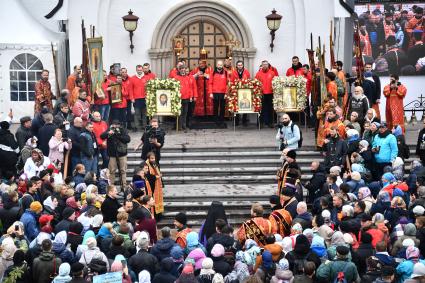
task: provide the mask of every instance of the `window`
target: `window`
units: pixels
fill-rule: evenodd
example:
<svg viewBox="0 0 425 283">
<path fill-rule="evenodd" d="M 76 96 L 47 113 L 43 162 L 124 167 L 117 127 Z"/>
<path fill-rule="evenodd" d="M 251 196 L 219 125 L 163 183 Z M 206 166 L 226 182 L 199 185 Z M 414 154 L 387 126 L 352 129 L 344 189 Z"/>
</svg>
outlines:
<svg viewBox="0 0 425 283">
<path fill-rule="evenodd" d="M 35 93 L 35 84 L 41 77 L 41 73 L 43 69 L 43 66 L 40 60 L 35 56 L 26 52 L 15 57 L 10 64 L 10 87 L 11 101 L 34 101 Z"/>
</svg>

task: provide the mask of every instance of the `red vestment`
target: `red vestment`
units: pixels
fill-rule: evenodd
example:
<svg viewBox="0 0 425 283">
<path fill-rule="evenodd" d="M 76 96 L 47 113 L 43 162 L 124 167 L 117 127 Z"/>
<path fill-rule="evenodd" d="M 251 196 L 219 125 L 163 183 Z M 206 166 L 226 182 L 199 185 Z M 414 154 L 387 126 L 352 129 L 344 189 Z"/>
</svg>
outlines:
<svg viewBox="0 0 425 283">
<path fill-rule="evenodd" d="M 360 42 L 364 42 L 364 47 L 362 51 L 362 54 L 368 56 L 372 57 L 372 49 L 369 36 L 367 32 L 368 31 L 364 31 L 365 35 L 362 34 L 362 32 L 360 32 Z"/>
<path fill-rule="evenodd" d="M 401 84 L 395 89 L 391 89 L 390 85 L 386 85 L 383 92 L 386 99 L 386 120 L 389 129 L 392 129 L 394 125 L 400 125 L 405 132 L 404 121 L 404 115 L 403 100 L 406 95 L 407 91 L 406 87 Z"/>
<path fill-rule="evenodd" d="M 393 22 L 391 22 L 388 26 L 385 21 L 385 19 L 383 22 L 385 37 L 386 40 L 390 35 L 395 36 L 395 27 Z"/>
<path fill-rule="evenodd" d="M 414 45 L 413 32 L 415 30 L 420 30 L 424 31 L 422 34 L 422 40 L 424 40 L 425 38 L 425 22 L 423 18 L 419 19 L 419 20 L 414 17 L 407 22 L 407 23 L 405 27 L 405 30 L 408 34 L 410 39 L 408 47 L 410 48 L 411 47 Z"/>
<path fill-rule="evenodd" d="M 188 234 L 192 231 L 191 229 L 186 227 L 186 228 L 183 229 L 177 232 L 176 237 L 176 238 L 175 242 L 183 249 L 185 249 L 187 245 L 187 239 L 186 241 L 187 234 Z"/>
<path fill-rule="evenodd" d="M 190 72 L 190 75 L 194 77 L 196 82 L 197 88 L 197 101 L 196 99 L 193 115 L 196 116 L 209 116 L 213 115 L 213 100 L 210 96 L 208 80 L 214 70 L 210 67 L 206 68 L 203 75 L 195 75 L 200 71 L 199 66 Z"/>
<path fill-rule="evenodd" d="M 53 109 L 52 100 L 52 95 L 50 82 L 48 81 L 39 80 L 35 85 L 35 99 L 34 110 L 35 114 L 40 112 L 43 106 L 47 106 L 51 111 Z"/>
<path fill-rule="evenodd" d="M 276 230 L 274 229 L 270 220 L 262 217 L 254 217 L 256 218 L 251 218 L 260 229 L 263 235 L 275 234 Z M 239 242 L 244 243 L 247 238 L 245 228 L 243 223 L 242 225 L 237 232 L 237 237 L 239 241 Z M 256 243 L 259 244 L 262 248 L 262 243 Z"/>
<path fill-rule="evenodd" d="M 327 88 L 328 93 L 330 93 L 336 102 L 337 100 L 338 102 L 338 98 L 337 85 L 335 81 L 329 81 L 326 86 Z"/>
</svg>

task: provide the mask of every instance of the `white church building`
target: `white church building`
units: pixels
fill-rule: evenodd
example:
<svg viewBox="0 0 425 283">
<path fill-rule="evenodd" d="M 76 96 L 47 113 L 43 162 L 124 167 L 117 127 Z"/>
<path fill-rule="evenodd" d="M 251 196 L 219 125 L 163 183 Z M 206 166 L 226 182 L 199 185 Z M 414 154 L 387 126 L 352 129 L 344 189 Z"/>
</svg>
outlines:
<svg viewBox="0 0 425 283">
<path fill-rule="evenodd" d="M 65 86 L 66 76 L 72 71 L 72 67 L 82 62 L 82 44 L 81 21 L 84 20 L 88 37 L 90 26 L 95 26 L 95 36 L 103 37 L 103 65 L 106 70 L 112 63 L 120 63 L 133 75 L 137 64 L 150 63 L 152 71 L 160 77 L 165 77 L 176 62 L 176 56 L 173 50 L 173 38 L 177 36 L 185 37 L 186 47 L 180 57 L 187 58 L 191 68 L 197 64 L 201 47 L 207 50 L 210 65 L 226 56 L 226 48 L 230 39 L 235 39 L 240 43 L 233 48 L 233 60 L 243 60 L 250 72 L 255 74 L 261 61 L 267 59 L 282 75 L 291 64 L 291 58 L 295 55 L 299 56 L 302 63 L 308 63 L 306 48 L 310 48 L 310 34 L 313 33 L 314 49 L 320 36 L 323 44 L 329 47 L 330 22 L 334 20 L 335 30 L 335 54 L 338 60 L 350 63 L 352 56 L 352 23 L 349 12 L 343 0 L 144 0 L 1 0 L 0 5 L 0 22 L 2 29 L 0 36 L 0 116 L 4 116 L 13 107 L 16 118 L 33 114 L 34 85 L 42 69 L 50 69 L 50 80 L 53 92 Z M 274 9 L 282 16 L 280 28 L 275 32 L 273 53 L 270 48 L 271 37 L 265 17 Z M 133 36 L 134 52 L 130 50 L 130 35 L 124 28 L 122 17 L 128 14 L 129 9 L 139 17 L 138 24 Z M 415 99 L 420 93 L 420 84 L 424 85 L 424 77 L 408 78 L 403 77 L 402 81 L 408 84 L 409 96 L 406 101 Z M 52 42 L 57 53 L 58 77 L 56 81 L 51 48 Z M 384 85 L 388 79 L 382 77 Z"/>
</svg>

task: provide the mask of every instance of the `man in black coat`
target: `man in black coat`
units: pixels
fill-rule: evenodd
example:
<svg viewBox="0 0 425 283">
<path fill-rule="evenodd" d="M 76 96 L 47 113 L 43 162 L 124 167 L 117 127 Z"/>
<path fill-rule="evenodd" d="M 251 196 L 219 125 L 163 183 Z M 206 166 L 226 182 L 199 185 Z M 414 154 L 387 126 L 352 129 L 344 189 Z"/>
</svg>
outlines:
<svg viewBox="0 0 425 283">
<path fill-rule="evenodd" d="M 171 239 L 171 231 L 169 227 L 163 227 L 161 230 L 161 234 L 162 238 L 153 246 L 151 250 L 151 254 L 155 256 L 158 260 L 160 263 L 164 259 L 171 256 L 170 253 L 171 253 L 171 249 L 176 245 L 177 245 L 173 239 Z"/>
<path fill-rule="evenodd" d="M 305 184 L 305 188 L 308 189 L 310 202 L 313 203 L 314 199 L 318 197 L 318 194 L 323 186 L 326 182 L 326 173 L 324 168 L 322 164 L 321 164 L 317 161 L 312 161 L 310 169 L 313 174 L 309 181 Z"/>
<path fill-rule="evenodd" d="M 148 247 L 150 242 L 148 234 L 143 230 L 138 237 L 136 244 L 140 250 L 134 255 L 130 257 L 128 261 L 128 265 L 131 269 L 133 271 L 138 274 L 143 270 L 147 270 L 150 274 L 152 279 L 159 269 L 158 262 L 157 258 L 148 252 Z"/>
<path fill-rule="evenodd" d="M 78 163 L 81 163 L 80 139 L 79 138 L 82 131 L 83 122 L 81 118 L 77 116 L 74 120 L 73 124 L 68 132 L 68 138 L 71 139 L 72 143 L 72 147 L 70 152 L 71 162 L 71 169 L 73 170 Z"/>
<path fill-rule="evenodd" d="M 101 209 L 103 217 L 104 222 L 114 222 L 117 220 L 117 216 L 118 210 L 120 207 L 120 205 L 117 199 L 117 195 L 118 193 L 117 189 L 114 185 L 110 185 L 107 189 L 107 195 L 104 201 L 101 206 Z"/>
<path fill-rule="evenodd" d="M 0 168 L 0 173 L 4 174 L 3 178 L 4 177 L 9 174 L 6 174 L 7 171 L 12 177 L 15 170 L 16 163 L 17 165 L 19 148 L 14 136 L 9 129 L 10 125 L 8 121 L 2 121 L 0 124 L 0 161 L 1 159 Z"/>
<path fill-rule="evenodd" d="M 31 117 L 27 116 L 20 118 L 20 126 L 17 130 L 15 134 L 16 139 L 18 143 L 20 151 L 24 147 L 28 139 L 32 138 L 33 136 L 31 129 L 32 121 L 31 122 Z"/>
<path fill-rule="evenodd" d="M 363 232 L 361 236 L 361 242 L 357 250 L 353 252 L 352 256 L 352 260 L 356 265 L 358 268 L 358 272 L 360 276 L 362 276 L 366 273 L 367 269 L 366 262 L 367 258 L 374 255 L 374 251 L 375 251 L 372 245 L 372 236 L 368 233 Z"/>
<path fill-rule="evenodd" d="M 60 221 L 56 226 L 54 230 L 55 234 L 56 234 L 62 231 L 66 231 L 68 233 L 71 225 L 75 220 L 76 219 L 76 215 L 74 209 L 70 207 L 67 207 L 63 210 L 62 215 L 63 220 Z"/>
<path fill-rule="evenodd" d="M 167 257 L 162 260 L 160 264 L 161 268 L 160 267 L 160 272 L 155 275 L 152 281 L 152 283 L 174 283 L 177 279 L 171 272 L 174 266 L 174 263 L 172 258 L 171 257 Z"/>
<path fill-rule="evenodd" d="M 49 146 L 48 144 L 55 131 L 57 127 L 53 122 L 53 115 L 50 113 L 44 114 L 44 118 L 45 124 L 39 129 L 37 137 L 38 139 L 38 146 L 41 151 L 42 151 L 44 156 L 48 156 L 49 154 Z"/>
<path fill-rule="evenodd" d="M 335 127 L 331 127 L 329 136 L 324 140 L 324 145 L 323 150 L 325 154 L 325 166 L 327 170 L 334 166 L 338 166 L 342 167 L 345 161 L 348 147 L 346 142 L 339 137 L 337 129 Z"/>
</svg>

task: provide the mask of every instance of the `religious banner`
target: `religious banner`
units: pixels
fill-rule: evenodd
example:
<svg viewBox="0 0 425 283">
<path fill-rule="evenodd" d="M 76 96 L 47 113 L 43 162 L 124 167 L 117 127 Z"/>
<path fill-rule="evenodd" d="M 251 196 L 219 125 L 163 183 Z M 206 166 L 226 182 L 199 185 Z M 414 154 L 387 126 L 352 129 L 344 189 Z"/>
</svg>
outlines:
<svg viewBox="0 0 425 283">
<path fill-rule="evenodd" d="M 306 79 L 301 76 L 292 76 L 286 77 L 279 76 L 281 77 L 275 77 L 272 82 L 273 92 L 274 93 L 273 104 L 274 109 L 277 113 L 286 112 L 301 112 L 305 109 L 307 101 L 306 86 Z"/>
<path fill-rule="evenodd" d="M 181 112 L 180 82 L 174 79 L 154 79 L 148 81 L 146 85 L 146 96 L 147 114 L 150 118 L 155 115 L 162 116 L 180 116 Z"/>
<path fill-rule="evenodd" d="M 103 79 L 103 69 L 102 50 L 103 44 L 102 37 L 98 37 L 94 38 L 89 38 L 87 39 L 89 59 L 89 65 L 91 77 L 91 91 L 99 98 L 104 97 L 103 90 L 101 86 Z"/>
<path fill-rule="evenodd" d="M 228 111 L 232 113 L 259 113 L 262 107 L 261 100 L 262 95 L 261 82 L 256 79 L 245 79 L 241 80 L 237 79 L 233 83 L 229 83 L 229 90 L 225 97 L 226 98 Z"/>
<path fill-rule="evenodd" d="M 111 101 L 112 104 L 121 103 L 122 101 L 122 87 L 120 83 L 111 83 L 110 85 L 111 91 L 110 89 Z"/>
</svg>

